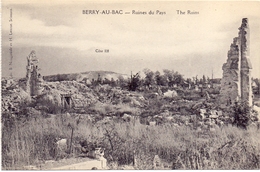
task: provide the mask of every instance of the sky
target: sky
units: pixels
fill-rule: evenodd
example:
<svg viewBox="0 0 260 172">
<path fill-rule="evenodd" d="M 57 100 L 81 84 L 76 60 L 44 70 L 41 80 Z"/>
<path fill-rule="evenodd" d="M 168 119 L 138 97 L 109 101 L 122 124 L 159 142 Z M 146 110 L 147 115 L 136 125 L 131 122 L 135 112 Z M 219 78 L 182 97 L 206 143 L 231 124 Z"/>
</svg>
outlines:
<svg viewBox="0 0 260 172">
<path fill-rule="evenodd" d="M 243 18 L 248 18 L 250 30 L 250 59 L 253 67 L 252 76 L 260 79 L 260 57 L 259 53 L 260 43 L 260 1 L 245 2 L 201 1 L 197 2 L 191 1 L 179 2 L 175 1 L 153 2 L 149 1 L 127 2 L 115 1 L 111 2 L 105 1 L 95 1 L 91 2 L 79 0 L 69 1 L 48 0 L 44 2 L 34 1 L 2 0 L 2 49 L 1 66 L 2 76 L 10 76 L 9 64 L 12 54 L 12 73 L 14 77 L 25 77 L 27 57 L 34 49 L 39 60 L 40 74 L 46 75 L 103 70 L 126 74 L 141 72 L 146 68 L 161 72 L 165 69 L 177 71 L 187 77 L 200 76 L 205 75 L 211 77 L 213 72 L 215 78 L 222 78 L 222 65 L 227 61 L 227 54 L 234 37 L 238 36 L 238 30 Z M 104 10 L 122 10 L 123 14 L 100 14 Z M 99 14 L 83 14 L 83 10 L 99 10 Z M 187 14 L 188 10 L 200 14 Z M 156 12 L 154 15 L 148 15 L 150 11 Z M 178 10 L 186 13 L 178 15 Z M 145 11 L 148 14 L 137 14 Z M 156 14 L 157 9 L 162 13 Z M 101 52 L 96 52 L 96 50 L 104 50 Z M 8 41 L 11 36 L 13 41 Z M 10 30 L 13 32 L 10 37 Z M 108 49 L 108 53 L 103 51 Z"/>
</svg>

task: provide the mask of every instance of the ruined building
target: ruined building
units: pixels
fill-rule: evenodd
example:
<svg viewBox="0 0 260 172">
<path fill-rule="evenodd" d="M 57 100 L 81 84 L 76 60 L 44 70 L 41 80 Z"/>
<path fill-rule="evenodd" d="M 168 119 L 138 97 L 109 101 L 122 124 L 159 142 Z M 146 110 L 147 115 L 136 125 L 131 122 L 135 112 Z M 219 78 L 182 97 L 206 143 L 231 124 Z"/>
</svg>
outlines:
<svg viewBox="0 0 260 172">
<path fill-rule="evenodd" d="M 39 61 L 36 55 L 35 51 L 31 51 L 27 58 L 27 63 L 26 70 L 27 68 L 26 78 L 26 91 L 32 96 L 39 95 L 41 91 L 41 88 L 42 78 L 39 72 L 38 63 Z"/>
<path fill-rule="evenodd" d="M 249 39 L 250 41 L 249 32 L 248 18 L 243 18 L 241 26 L 239 29 L 238 37 L 234 38 L 232 43 L 228 52 L 228 57 L 227 62 L 223 64 L 223 76 L 221 81 L 220 100 L 222 104 L 229 105 L 233 104 L 236 100 L 248 101 L 249 105 L 252 106 L 252 98 L 251 75 L 251 70 L 252 68 L 249 57 Z"/>
</svg>

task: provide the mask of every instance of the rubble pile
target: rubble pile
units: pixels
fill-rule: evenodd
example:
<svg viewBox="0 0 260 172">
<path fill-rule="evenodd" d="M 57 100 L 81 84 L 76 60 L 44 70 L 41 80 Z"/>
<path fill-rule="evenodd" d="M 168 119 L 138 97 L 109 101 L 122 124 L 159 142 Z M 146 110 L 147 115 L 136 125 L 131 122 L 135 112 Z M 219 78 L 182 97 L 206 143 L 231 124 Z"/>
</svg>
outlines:
<svg viewBox="0 0 260 172">
<path fill-rule="evenodd" d="M 143 107 L 146 103 L 145 98 L 140 94 L 114 88 L 108 85 L 101 85 L 94 88 L 93 89 L 88 87 L 84 84 L 76 81 L 63 81 L 59 82 L 42 82 L 42 91 L 39 95 L 30 97 L 29 93 L 26 93 L 21 86 L 20 88 L 16 82 L 15 87 L 16 88 L 2 87 L 3 98 L 2 96 L 2 108 L 3 112 L 16 107 L 25 99 L 30 103 L 35 103 L 34 108 L 38 110 L 42 110 L 50 113 L 54 112 L 47 109 L 58 107 L 62 109 L 64 105 L 63 104 L 63 98 L 69 97 L 71 100 L 71 110 L 78 110 L 82 113 L 86 113 L 86 109 L 91 105 L 99 103 L 115 105 L 122 105 L 132 107 Z M 23 81 L 19 81 L 19 85 L 24 85 L 25 80 Z"/>
<path fill-rule="evenodd" d="M 8 84 L 11 83 L 7 80 L 2 80 L 2 83 L 8 83 L 3 85 L 2 86 L 2 90 L 1 107 L 2 113 L 6 113 L 17 114 L 19 111 L 19 107 L 23 104 L 25 104 L 31 101 L 31 99 L 30 95 L 21 88 L 18 86 L 17 82 L 16 82 L 12 80 L 12 84 Z"/>
<path fill-rule="evenodd" d="M 100 86 L 95 89 L 95 93 L 98 98 L 99 101 L 103 103 L 111 103 L 112 105 L 123 104 L 128 104 L 129 106 L 136 107 L 144 107 L 146 103 L 146 101 L 144 97 L 139 93 L 133 92 L 128 91 L 115 88 L 110 87 L 112 86 L 105 85 L 101 85 L 103 86 Z"/>
</svg>

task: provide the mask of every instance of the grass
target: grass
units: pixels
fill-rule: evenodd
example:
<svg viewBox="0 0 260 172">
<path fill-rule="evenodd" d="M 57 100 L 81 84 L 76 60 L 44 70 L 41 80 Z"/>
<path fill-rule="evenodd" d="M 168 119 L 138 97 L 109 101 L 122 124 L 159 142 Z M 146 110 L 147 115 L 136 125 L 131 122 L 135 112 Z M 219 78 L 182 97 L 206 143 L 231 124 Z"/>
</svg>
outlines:
<svg viewBox="0 0 260 172">
<path fill-rule="evenodd" d="M 105 156 L 110 164 L 117 164 L 117 166 L 128 165 L 134 165 L 136 169 L 152 169 L 152 163 L 154 155 L 159 155 L 165 165 L 169 166 L 173 169 L 259 169 L 259 165 L 260 150 L 259 139 L 260 133 L 255 131 L 254 129 L 244 130 L 235 127 L 227 126 L 214 132 L 206 131 L 204 132 L 193 130 L 185 126 L 177 128 L 169 123 L 159 126 L 148 126 L 140 124 L 138 121 L 126 123 L 100 121 L 94 124 L 89 122 L 85 116 L 81 117 L 80 124 L 76 124 L 77 117 L 73 115 L 69 117 L 63 114 L 59 114 L 50 118 L 39 117 L 35 119 L 27 121 L 11 121 L 6 120 L 2 121 L 2 169 L 21 169 L 22 166 L 36 164 L 46 160 L 53 159 L 62 158 L 55 147 L 55 138 L 62 137 L 70 138 L 71 128 L 67 125 L 74 123 L 74 131 L 73 142 L 75 143 L 86 138 L 89 143 L 95 143 L 105 148 Z"/>
</svg>

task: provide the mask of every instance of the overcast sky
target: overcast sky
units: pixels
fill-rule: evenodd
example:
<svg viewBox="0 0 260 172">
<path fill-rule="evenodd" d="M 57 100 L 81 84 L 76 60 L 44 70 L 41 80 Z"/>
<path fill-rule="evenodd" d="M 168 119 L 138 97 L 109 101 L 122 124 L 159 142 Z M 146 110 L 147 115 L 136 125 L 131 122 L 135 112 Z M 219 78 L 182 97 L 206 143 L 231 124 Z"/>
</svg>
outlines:
<svg viewBox="0 0 260 172">
<path fill-rule="evenodd" d="M 252 76 L 260 78 L 260 57 L 259 53 L 260 43 L 260 2 L 164 2 L 104 3 L 76 1 L 69 3 L 54 0 L 39 3 L 22 3 L 17 1 L 6 1 L 2 2 L 2 76 L 9 76 L 8 65 L 10 58 L 10 42 L 8 41 L 11 23 L 12 29 L 13 77 L 24 77 L 26 72 L 26 58 L 32 50 L 36 51 L 42 75 L 82 72 L 100 70 L 112 71 L 129 75 L 131 71 L 136 72 L 143 71 L 144 67 L 154 71 L 166 69 L 178 71 L 186 77 L 207 75 L 211 77 L 212 71 L 214 72 L 214 77 L 222 77 L 222 65 L 227 61 L 227 53 L 233 40 L 238 34 L 238 29 L 241 24 L 242 18 L 248 18 L 250 29 L 250 59 L 253 67 Z M 122 10 L 131 14 L 111 14 L 107 15 L 97 14 L 82 14 L 82 10 L 103 10 Z M 167 14 L 161 15 L 152 15 L 132 14 L 132 10 L 146 12 L 158 10 Z M 200 14 L 187 15 L 177 14 L 177 10 L 186 11 L 196 11 Z M 109 49 L 109 53 L 95 53 L 96 49 Z M 12 9 L 12 22 L 9 22 L 10 16 L 10 9 Z"/>
</svg>

